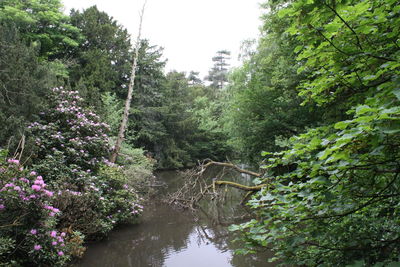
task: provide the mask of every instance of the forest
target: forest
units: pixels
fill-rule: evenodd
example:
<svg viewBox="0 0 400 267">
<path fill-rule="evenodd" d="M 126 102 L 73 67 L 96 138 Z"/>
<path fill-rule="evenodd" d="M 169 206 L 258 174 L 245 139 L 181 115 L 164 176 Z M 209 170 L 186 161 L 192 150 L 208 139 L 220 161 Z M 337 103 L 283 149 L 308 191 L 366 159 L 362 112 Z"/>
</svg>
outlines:
<svg viewBox="0 0 400 267">
<path fill-rule="evenodd" d="M 259 39 L 243 41 L 239 67 L 231 68 L 229 64 L 230 52 L 225 50 L 216 51 L 207 77 L 200 77 L 198 72 L 165 71 L 163 48 L 143 38 L 136 44 L 126 29 L 112 17 L 94 6 L 64 14 L 62 0 L 1 0 L 0 8 L 0 266 L 64 266 L 85 253 L 85 242 L 104 238 L 118 225 L 138 222 L 146 203 L 155 170 L 192 168 L 203 160 L 242 163 L 259 168 L 260 176 L 252 180 L 257 189 L 245 204 L 252 212 L 251 220 L 229 226 L 230 232 L 239 235 L 237 255 L 250 254 L 263 249 L 273 250 L 274 257 L 264 260 L 287 266 L 399 266 L 400 258 L 400 4 L 395 0 L 263 0 L 260 6 L 262 13 Z M 116 161 L 110 158 L 117 140 L 129 84 L 133 84 L 133 93 L 123 142 Z M 130 83 L 133 59 L 137 62 L 134 81 Z"/>
</svg>

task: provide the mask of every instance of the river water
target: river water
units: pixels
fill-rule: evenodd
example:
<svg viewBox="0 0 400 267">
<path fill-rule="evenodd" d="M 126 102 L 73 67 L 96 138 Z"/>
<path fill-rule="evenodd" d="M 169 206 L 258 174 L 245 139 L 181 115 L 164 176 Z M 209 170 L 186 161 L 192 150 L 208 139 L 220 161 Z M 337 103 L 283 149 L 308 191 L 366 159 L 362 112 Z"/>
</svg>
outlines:
<svg viewBox="0 0 400 267">
<path fill-rule="evenodd" d="M 106 240 L 90 244 L 82 260 L 74 266 L 119 267 L 127 266 L 132 267 L 265 267 L 275 265 L 267 262 L 267 258 L 272 256 L 267 252 L 260 253 L 253 255 L 234 255 L 234 250 L 240 247 L 240 243 L 232 243 L 233 235 L 227 231 L 227 226 L 232 222 L 232 217 L 245 214 L 245 210 L 239 206 L 241 192 L 235 189 L 227 189 L 226 194 L 226 202 L 217 204 L 210 201 L 203 205 L 201 210 L 195 214 L 189 211 L 182 211 L 162 203 L 159 199 L 152 198 L 146 206 L 140 224 L 120 227 L 113 231 Z M 157 195 L 162 195 L 170 190 L 174 190 L 182 184 L 183 177 L 177 171 L 163 171 L 156 174 L 159 181 L 168 185 L 168 189 L 164 189 Z M 228 177 L 235 176 L 233 180 L 247 183 L 250 178 L 227 172 Z"/>
</svg>

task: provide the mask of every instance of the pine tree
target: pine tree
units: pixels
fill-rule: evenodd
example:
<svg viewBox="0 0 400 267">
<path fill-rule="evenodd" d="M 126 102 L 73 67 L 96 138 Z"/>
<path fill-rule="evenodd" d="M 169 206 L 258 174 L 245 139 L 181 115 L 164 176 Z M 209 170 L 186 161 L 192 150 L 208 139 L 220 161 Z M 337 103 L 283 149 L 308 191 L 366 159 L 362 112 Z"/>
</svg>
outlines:
<svg viewBox="0 0 400 267">
<path fill-rule="evenodd" d="M 205 78 L 207 78 L 207 80 L 211 82 L 211 86 L 218 89 L 222 89 L 226 83 L 227 81 L 227 76 L 229 64 L 227 62 L 230 58 L 230 51 L 224 50 L 219 50 L 221 51 L 217 51 L 216 56 L 213 57 L 212 60 L 214 62 L 214 66 L 212 68 L 209 72 L 209 75 Z"/>
</svg>

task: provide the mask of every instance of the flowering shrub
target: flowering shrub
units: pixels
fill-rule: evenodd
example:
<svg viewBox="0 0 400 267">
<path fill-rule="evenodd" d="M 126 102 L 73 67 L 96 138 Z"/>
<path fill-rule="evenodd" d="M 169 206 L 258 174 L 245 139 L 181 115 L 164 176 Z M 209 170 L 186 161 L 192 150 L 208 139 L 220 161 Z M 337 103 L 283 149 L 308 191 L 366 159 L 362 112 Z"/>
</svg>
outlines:
<svg viewBox="0 0 400 267">
<path fill-rule="evenodd" d="M 106 234 L 118 223 L 132 222 L 141 211 L 142 207 L 138 203 L 138 197 L 127 183 L 122 168 L 108 162 L 105 158 L 109 155 L 110 149 L 109 139 L 106 133 L 109 127 L 100 121 L 99 117 L 91 111 L 80 106 L 82 99 L 77 92 L 64 90 L 60 88 L 55 88 L 52 97 L 53 107 L 40 115 L 40 120 L 30 125 L 29 127 L 37 147 L 37 156 L 32 164 L 35 170 L 43 174 L 55 192 L 54 201 L 62 213 L 59 217 L 60 221 L 58 227 L 61 229 L 68 228 L 73 225 L 74 229 L 84 234 L 91 239 Z"/>
<path fill-rule="evenodd" d="M 77 91 L 67 91 L 60 88 L 53 89 L 54 95 L 51 96 L 54 106 L 46 112 L 40 113 L 40 120 L 28 126 L 30 129 L 38 149 L 35 161 L 35 168 L 42 173 L 51 181 L 64 180 L 78 186 L 82 189 L 87 178 L 88 174 L 97 172 L 103 159 L 109 155 L 109 139 L 107 135 L 108 127 L 105 123 L 100 122 L 100 118 L 90 110 L 85 109 L 80 106 L 83 100 L 79 95 Z"/>
<path fill-rule="evenodd" d="M 104 165 L 101 169 L 99 174 L 99 178 L 106 190 L 103 198 L 101 198 L 104 202 L 107 209 L 108 217 L 112 223 L 126 223 L 133 222 L 136 217 L 142 212 L 143 208 L 139 203 L 141 199 L 130 184 L 127 177 L 124 173 L 124 169 L 121 167 L 111 165 L 111 166 Z"/>
<path fill-rule="evenodd" d="M 140 199 L 131 186 L 127 184 L 127 177 L 125 176 L 121 167 L 104 165 L 100 170 L 96 180 L 91 183 L 84 192 L 78 192 L 66 189 L 59 191 L 55 200 L 59 208 L 64 211 L 60 218 L 61 223 L 60 227 L 63 228 L 73 224 L 76 230 L 84 233 L 91 238 L 101 237 L 112 229 L 116 225 L 120 223 L 133 223 L 141 212 L 143 208 L 139 203 Z"/>
<path fill-rule="evenodd" d="M 42 177 L 33 171 L 29 172 L 22 167 L 18 160 L 10 159 L 6 162 L 0 159 L 0 237 L 0 262 L 12 265 L 22 264 L 25 265 L 35 264 L 33 265 L 49 264 L 58 266 L 64 264 L 68 258 L 68 246 L 65 241 L 66 233 L 57 231 L 55 228 L 57 221 L 56 217 L 60 214 L 60 210 L 52 205 L 54 193 L 46 188 L 47 186 Z"/>
</svg>

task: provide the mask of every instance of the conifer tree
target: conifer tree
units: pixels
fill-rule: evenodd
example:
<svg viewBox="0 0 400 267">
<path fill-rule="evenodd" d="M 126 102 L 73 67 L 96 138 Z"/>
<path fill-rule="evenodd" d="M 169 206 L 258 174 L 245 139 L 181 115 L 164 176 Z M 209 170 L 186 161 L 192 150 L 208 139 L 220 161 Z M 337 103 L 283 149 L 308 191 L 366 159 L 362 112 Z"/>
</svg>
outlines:
<svg viewBox="0 0 400 267">
<path fill-rule="evenodd" d="M 209 72 L 209 75 L 205 78 L 207 78 L 207 80 L 211 82 L 211 86 L 218 89 L 222 89 L 223 88 L 227 81 L 227 77 L 228 69 L 229 65 L 227 61 L 230 59 L 230 51 L 224 50 L 219 50 L 221 51 L 217 51 L 216 56 L 213 57 L 212 60 L 214 62 L 214 66 L 212 68 Z"/>
</svg>

